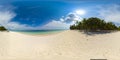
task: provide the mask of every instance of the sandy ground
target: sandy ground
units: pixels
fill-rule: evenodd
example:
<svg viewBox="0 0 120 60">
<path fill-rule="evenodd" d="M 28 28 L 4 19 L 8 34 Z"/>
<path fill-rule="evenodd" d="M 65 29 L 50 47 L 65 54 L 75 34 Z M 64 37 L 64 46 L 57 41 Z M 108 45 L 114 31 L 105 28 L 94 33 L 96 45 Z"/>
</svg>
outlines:
<svg viewBox="0 0 120 60">
<path fill-rule="evenodd" d="M 99 59 L 117 60 L 120 60 L 120 32 L 109 33 L 105 34 L 101 34 L 87 35 L 81 32 L 77 31 L 72 31 L 68 30 L 57 34 L 44 36 L 35 36 L 22 34 L 15 32 L 0 32 L 0 60 L 82 60 Z"/>
</svg>

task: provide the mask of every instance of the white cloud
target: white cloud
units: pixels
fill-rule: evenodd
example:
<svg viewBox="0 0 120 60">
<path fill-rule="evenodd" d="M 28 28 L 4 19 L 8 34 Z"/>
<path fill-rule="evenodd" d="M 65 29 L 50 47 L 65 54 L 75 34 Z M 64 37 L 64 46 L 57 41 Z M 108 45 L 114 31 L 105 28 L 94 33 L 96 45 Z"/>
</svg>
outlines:
<svg viewBox="0 0 120 60">
<path fill-rule="evenodd" d="M 17 22 L 13 22 L 11 21 L 16 15 L 13 11 L 8 9 L 9 8 L 5 8 L 5 10 L 1 9 L 3 8 L 1 6 L 0 10 L 1 8 L 0 13 L 0 25 L 6 27 L 7 29 L 16 30 L 30 29 L 31 29 L 33 28 L 24 24 L 21 24 Z"/>
<path fill-rule="evenodd" d="M 53 20 L 47 24 L 46 24 L 42 26 L 32 27 L 25 24 L 21 24 L 17 22 L 13 22 L 12 20 L 16 15 L 12 10 L 6 9 L 4 10 L 0 10 L 0 27 L 2 25 L 3 26 L 7 28 L 7 29 L 14 30 L 33 30 L 40 29 L 38 30 L 45 29 L 68 29 L 70 25 L 64 22 Z"/>
<path fill-rule="evenodd" d="M 45 25 L 40 28 L 41 29 L 69 29 L 69 27 L 70 25 L 66 23 L 60 21 L 52 20 L 52 21 Z"/>
<path fill-rule="evenodd" d="M 60 18 L 60 21 L 71 24 L 73 24 L 77 21 L 81 21 L 83 19 L 80 15 L 75 12 L 71 12 L 67 14 L 67 16 Z"/>
<path fill-rule="evenodd" d="M 17 15 L 17 14 L 13 12 L 14 11 L 10 8 L 5 8 L 4 11 L 2 6 L 2 10 L 0 6 L 1 11 L 0 9 L 0 25 L 1 25 L 7 28 L 7 29 L 14 30 L 36 30 L 51 29 L 69 29 L 69 26 L 73 24 L 77 21 L 80 21 L 82 19 L 79 15 L 74 12 L 68 13 L 67 16 L 64 17 L 63 15 L 59 20 L 53 20 L 50 22 L 42 26 L 32 27 L 28 25 L 24 24 L 20 24 L 19 22 L 15 22 L 11 20 Z"/>
<path fill-rule="evenodd" d="M 120 5 L 115 4 L 113 5 L 105 6 L 101 7 L 99 13 L 101 17 L 102 17 L 107 21 L 111 21 L 116 23 L 120 23 Z"/>
<path fill-rule="evenodd" d="M 69 13 L 65 16 L 63 16 L 58 20 L 53 20 L 47 24 L 39 28 L 40 29 L 69 29 L 70 25 L 74 24 L 75 23 L 77 22 L 75 21 L 80 21 L 84 18 L 79 17 L 81 16 L 75 12 L 71 12 Z"/>
<path fill-rule="evenodd" d="M 11 21 L 13 17 L 14 18 L 16 15 L 16 14 L 12 12 L 8 11 L 3 11 L 5 12 L 1 11 L 3 12 L 0 11 L 0 23 L 1 25 L 6 27 L 7 29 L 14 30 L 33 30 L 40 29 L 38 30 L 45 29 L 69 29 L 69 27 L 70 25 L 66 23 L 59 21 L 53 20 L 47 24 L 46 24 L 42 26 L 32 27 L 25 24 L 21 24 L 17 22 L 13 22 Z"/>
</svg>

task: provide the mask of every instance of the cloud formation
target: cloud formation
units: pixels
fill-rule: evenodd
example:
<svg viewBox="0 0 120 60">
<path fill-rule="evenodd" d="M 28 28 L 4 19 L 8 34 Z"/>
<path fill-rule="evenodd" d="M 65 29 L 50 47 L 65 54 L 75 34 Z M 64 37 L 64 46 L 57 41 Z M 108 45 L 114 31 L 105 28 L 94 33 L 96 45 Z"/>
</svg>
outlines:
<svg viewBox="0 0 120 60">
<path fill-rule="evenodd" d="M 52 20 L 52 21 L 46 24 L 39 29 L 69 29 L 69 27 L 70 25 L 66 23 L 60 21 Z"/>
<path fill-rule="evenodd" d="M 69 29 L 70 25 L 74 24 L 75 23 L 77 22 L 75 21 L 80 21 L 84 18 L 81 18 L 81 16 L 75 12 L 71 12 L 69 13 L 65 16 L 63 16 L 58 20 L 53 20 L 47 24 L 41 27 L 41 29 Z"/>
<path fill-rule="evenodd" d="M 0 6 L 0 25 L 4 26 L 5 27 L 10 30 L 38 30 L 53 29 L 69 29 L 70 25 L 74 24 L 76 21 L 81 21 L 82 19 L 80 15 L 81 14 L 76 13 L 76 11 L 68 13 L 66 16 L 62 16 L 59 20 L 52 20 L 48 23 L 42 26 L 39 26 L 33 27 L 26 24 L 20 24 L 22 23 L 12 21 L 13 18 L 17 16 L 18 15 L 14 12 L 13 7 L 9 7 L 5 8 L 2 6 Z"/>
<path fill-rule="evenodd" d="M 0 13 L 0 25 L 6 27 L 8 29 L 12 30 L 16 30 L 29 29 L 33 27 L 28 27 L 27 25 L 18 23 L 19 22 L 13 22 L 11 21 L 16 15 L 12 10 L 8 9 L 3 10 L 1 7 L 0 10 L 1 8 Z M 27 27 L 27 28 L 26 29 L 26 27 Z"/>
<path fill-rule="evenodd" d="M 64 15 L 61 19 L 60 17 L 60 21 L 68 23 L 70 23 L 74 21 L 81 21 L 83 18 L 78 14 L 74 12 L 71 12 L 67 14 L 68 15 L 64 17 Z"/>
<path fill-rule="evenodd" d="M 105 6 L 100 7 L 100 9 L 99 13 L 101 17 L 102 17 L 107 21 L 111 21 L 116 23 L 120 23 L 120 5 L 114 4 L 113 5 Z"/>
<path fill-rule="evenodd" d="M 11 20 L 17 15 L 15 13 L 7 10 L 5 11 L 0 11 L 0 24 L 8 29 L 13 30 L 33 30 L 40 29 L 38 30 L 45 29 L 68 29 L 69 27 L 69 25 L 63 22 L 59 21 L 53 20 L 47 24 L 46 24 L 43 26 L 32 27 L 25 24 L 21 24 L 17 22 L 12 22 Z"/>
<path fill-rule="evenodd" d="M 2 9 L 4 7 L 0 7 L 0 10 L 1 8 L 2 10 L 1 9 L 0 12 L 0 26 L 3 26 L 10 30 L 37 30 L 50 29 L 69 29 L 69 27 L 70 25 L 64 22 L 60 21 L 53 20 L 47 24 L 46 24 L 42 26 L 32 27 L 28 25 L 24 24 L 20 24 L 19 22 L 15 22 L 11 20 L 17 15 L 17 14 L 12 11 L 14 10 L 8 9 L 4 9 L 5 10 Z"/>
</svg>

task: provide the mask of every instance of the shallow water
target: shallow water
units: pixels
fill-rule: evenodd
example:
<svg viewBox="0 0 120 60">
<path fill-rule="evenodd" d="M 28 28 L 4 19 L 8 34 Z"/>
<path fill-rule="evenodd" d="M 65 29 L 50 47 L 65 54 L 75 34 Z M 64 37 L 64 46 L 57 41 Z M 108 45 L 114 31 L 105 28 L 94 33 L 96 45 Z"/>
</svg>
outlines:
<svg viewBox="0 0 120 60">
<path fill-rule="evenodd" d="M 25 34 L 36 35 L 41 35 L 50 34 L 59 33 L 63 31 L 66 31 L 64 30 L 24 30 L 20 31 L 15 31 L 13 32 L 17 32 Z"/>
</svg>

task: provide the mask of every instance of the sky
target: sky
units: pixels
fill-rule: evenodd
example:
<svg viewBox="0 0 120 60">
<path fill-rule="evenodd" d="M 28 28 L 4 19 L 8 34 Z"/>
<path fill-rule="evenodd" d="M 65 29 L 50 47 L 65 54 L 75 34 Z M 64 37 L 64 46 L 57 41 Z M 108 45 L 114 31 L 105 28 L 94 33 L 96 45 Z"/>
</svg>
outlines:
<svg viewBox="0 0 120 60">
<path fill-rule="evenodd" d="M 120 1 L 118 0 L 103 0 L 105 1 L 97 0 L 10 0 L 8 1 L 4 0 L 0 0 L 0 26 L 3 26 L 10 30 L 37 30 L 60 29 L 69 29 L 69 26 L 73 24 L 77 21 L 81 21 L 84 18 L 94 17 L 98 17 L 105 20 L 106 21 L 110 21 L 114 23 L 118 26 L 120 26 Z"/>
</svg>

